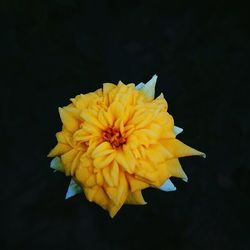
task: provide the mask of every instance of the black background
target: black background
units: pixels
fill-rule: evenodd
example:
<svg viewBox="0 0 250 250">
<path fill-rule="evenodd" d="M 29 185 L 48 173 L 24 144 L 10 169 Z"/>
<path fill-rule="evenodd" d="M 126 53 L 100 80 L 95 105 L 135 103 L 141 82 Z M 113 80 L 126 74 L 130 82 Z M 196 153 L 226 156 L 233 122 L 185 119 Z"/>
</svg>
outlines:
<svg viewBox="0 0 250 250">
<path fill-rule="evenodd" d="M 123 1 L 89 1 L 63 0 L 17 1 L 1 0 L 1 60 L 1 149 L 1 249 L 163 249 L 176 250 L 249 249 L 250 169 L 247 160 L 249 147 L 247 143 L 249 108 L 246 103 L 249 93 L 247 89 L 249 82 L 249 9 L 238 1 L 202 1 L 198 4 L 187 1 L 134 1 L 130 3 Z M 207 153 L 207 159 L 197 158 L 185 158 L 180 161 L 189 177 L 188 183 L 173 179 L 178 191 L 169 193 L 148 189 L 143 192 L 148 206 L 124 206 L 113 220 L 106 212 L 80 195 L 65 201 L 64 197 L 69 181 L 63 174 L 53 172 L 49 167 L 50 160 L 45 157 L 56 142 L 54 134 L 61 128 L 57 107 L 67 105 L 69 99 L 77 94 L 92 91 L 100 87 L 103 82 L 146 82 L 154 74 L 158 74 L 157 94 L 163 92 L 169 104 L 169 111 L 174 117 L 177 125 L 185 129 L 179 137 L 184 142 Z"/>
</svg>

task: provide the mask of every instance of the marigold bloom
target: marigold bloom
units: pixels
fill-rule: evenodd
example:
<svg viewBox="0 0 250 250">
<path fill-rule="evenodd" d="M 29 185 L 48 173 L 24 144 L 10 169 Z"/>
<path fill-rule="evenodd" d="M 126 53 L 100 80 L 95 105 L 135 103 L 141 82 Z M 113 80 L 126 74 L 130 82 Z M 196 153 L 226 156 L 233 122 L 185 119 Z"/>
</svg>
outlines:
<svg viewBox="0 0 250 250">
<path fill-rule="evenodd" d="M 184 144 L 175 137 L 182 130 L 174 125 L 173 117 L 167 112 L 168 106 L 163 94 L 154 99 L 154 90 L 157 77 L 155 76 L 146 84 L 139 84 L 136 88 L 135 84 L 124 85 L 121 81 L 116 85 L 111 83 L 104 83 L 102 88 L 87 94 L 81 94 L 72 99 L 69 105 L 58 109 L 63 124 L 62 130 L 56 134 L 58 143 L 51 151 L 48 156 L 57 158 L 52 159 L 51 167 L 64 172 L 68 176 L 73 176 L 69 191 L 74 190 L 72 194 L 68 193 L 66 198 L 83 191 L 87 199 L 96 203 L 109 212 L 110 216 L 114 217 L 123 204 L 146 204 L 140 190 L 150 187 L 155 187 L 167 191 L 176 190 L 169 178 L 173 176 L 187 180 L 187 177 L 181 167 L 178 158 L 187 156 L 196 155 L 204 156 L 204 154 Z"/>
</svg>

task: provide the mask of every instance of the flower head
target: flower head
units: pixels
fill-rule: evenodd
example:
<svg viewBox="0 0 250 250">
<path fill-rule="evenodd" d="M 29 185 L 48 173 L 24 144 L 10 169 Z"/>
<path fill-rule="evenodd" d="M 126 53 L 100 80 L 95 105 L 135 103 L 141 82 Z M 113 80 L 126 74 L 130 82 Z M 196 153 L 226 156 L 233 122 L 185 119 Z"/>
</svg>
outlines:
<svg viewBox="0 0 250 250">
<path fill-rule="evenodd" d="M 55 157 L 51 166 L 62 171 L 68 176 L 72 176 L 71 189 L 76 186 L 78 190 L 73 192 L 78 193 L 82 189 L 87 199 L 94 202 L 109 211 L 110 216 L 114 217 L 123 204 L 146 204 L 140 190 L 150 187 L 154 187 L 169 191 L 175 189 L 169 178 L 173 176 L 188 180 L 177 158 L 192 155 L 205 155 L 181 142 L 175 136 L 181 130 L 174 126 L 174 121 L 171 115 L 167 112 L 168 106 L 163 94 L 154 99 L 154 90 L 157 77 L 155 76 L 146 84 L 140 83 L 137 87 L 133 84 L 124 84 L 120 81 L 117 85 L 110 83 L 104 83 L 102 88 L 87 94 L 81 94 L 72 99 L 69 105 L 58 109 L 63 125 L 61 131 L 56 134 L 58 143 L 51 151 L 48 156 Z"/>
</svg>

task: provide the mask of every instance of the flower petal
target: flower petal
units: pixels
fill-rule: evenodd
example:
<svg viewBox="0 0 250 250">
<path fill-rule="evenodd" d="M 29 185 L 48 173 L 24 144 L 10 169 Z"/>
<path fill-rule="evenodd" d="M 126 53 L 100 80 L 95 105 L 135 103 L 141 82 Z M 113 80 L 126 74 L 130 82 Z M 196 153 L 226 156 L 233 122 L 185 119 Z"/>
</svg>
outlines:
<svg viewBox="0 0 250 250">
<path fill-rule="evenodd" d="M 81 164 L 76 170 L 75 176 L 78 182 L 84 187 L 85 187 L 88 180 L 92 175 L 92 173 L 89 169 L 88 167 L 83 167 Z"/>
<path fill-rule="evenodd" d="M 106 156 L 102 156 L 94 159 L 93 164 L 96 168 L 104 168 L 108 166 L 115 158 L 116 155 L 115 152 L 112 153 Z"/>
<path fill-rule="evenodd" d="M 165 182 L 159 189 L 166 192 L 175 191 L 176 191 L 176 187 L 174 185 L 170 180 L 171 179 L 167 179 Z"/>
<path fill-rule="evenodd" d="M 104 167 L 102 170 L 103 176 L 105 181 L 109 187 L 113 187 L 114 186 L 113 179 L 111 175 L 111 171 L 109 170 L 111 170 L 109 166 L 108 167 Z"/>
<path fill-rule="evenodd" d="M 48 157 L 54 157 L 58 155 L 61 155 L 68 152 L 71 148 L 69 145 L 61 143 L 59 143 L 49 152 Z"/>
<path fill-rule="evenodd" d="M 167 161 L 166 162 L 167 170 L 168 170 L 171 176 L 175 177 L 182 178 L 183 181 L 187 182 L 188 180 L 188 178 L 186 174 L 182 168 L 180 163 L 178 159 L 172 159 Z"/>
<path fill-rule="evenodd" d="M 76 149 L 71 149 L 71 150 L 61 156 L 61 160 L 64 166 L 65 171 L 66 175 L 70 175 L 71 167 L 71 165 L 76 156 L 78 152 Z"/>
<path fill-rule="evenodd" d="M 74 159 L 71 164 L 70 175 L 73 176 L 74 176 L 76 170 L 79 166 L 80 162 L 80 159 L 83 153 L 81 152 L 83 151 L 79 151 L 76 155 Z"/>
<path fill-rule="evenodd" d="M 137 179 L 132 175 L 126 174 L 126 176 L 128 180 L 130 188 L 130 191 L 133 192 L 144 189 L 150 186 L 149 185 L 149 184 L 141 180 Z"/>
<path fill-rule="evenodd" d="M 100 187 L 97 185 L 94 186 L 90 188 L 86 187 L 84 187 L 83 191 L 84 189 L 84 193 L 87 199 L 91 202 L 93 201 L 95 194 L 96 194 Z"/>
<path fill-rule="evenodd" d="M 199 151 L 187 145 L 176 139 L 164 139 L 166 140 L 162 140 L 161 142 L 164 146 L 171 154 L 173 158 L 176 158 L 190 156 L 200 156 L 204 158 L 206 157 L 205 153 Z"/>
<path fill-rule="evenodd" d="M 99 154 L 104 151 L 112 149 L 112 148 L 109 142 L 105 141 L 106 142 L 103 142 L 100 144 L 93 150 L 91 155 L 93 159 Z"/>
<path fill-rule="evenodd" d="M 80 115 L 83 120 L 101 129 L 105 129 L 105 128 L 102 124 L 97 118 L 98 117 L 94 117 L 96 116 L 89 111 L 90 110 L 85 109 Z"/>
<path fill-rule="evenodd" d="M 112 89 L 116 88 L 116 85 L 112 83 L 104 83 L 103 86 L 103 95 L 105 95 L 109 93 Z"/>
<path fill-rule="evenodd" d="M 82 192 L 83 192 L 82 188 L 75 182 L 73 178 L 72 178 L 69 185 L 65 198 L 66 199 L 67 199 L 76 195 Z"/>
<path fill-rule="evenodd" d="M 142 195 L 141 191 L 137 191 L 135 192 L 131 192 L 128 196 L 125 203 L 127 204 L 136 205 L 143 205 L 147 204 L 147 201 L 146 203 Z"/>
<path fill-rule="evenodd" d="M 99 205 L 104 209 L 107 209 L 109 203 L 109 199 L 107 195 L 103 189 L 102 187 L 99 187 L 95 193 L 93 197 L 93 202 L 97 203 Z"/>
<path fill-rule="evenodd" d="M 123 172 L 121 170 L 120 175 L 119 181 L 119 185 L 117 188 L 116 197 L 114 198 L 115 202 L 110 204 L 108 209 L 109 211 L 110 216 L 113 218 L 119 210 L 126 200 L 128 195 L 128 184 L 125 176 Z"/>
<path fill-rule="evenodd" d="M 123 170 L 127 171 L 128 173 L 132 173 L 134 169 L 135 165 L 135 161 L 132 153 L 129 150 L 128 152 L 119 150 L 116 153 L 115 159 L 120 166 L 121 166 Z"/>
<path fill-rule="evenodd" d="M 119 182 L 119 167 L 116 161 L 113 161 L 110 172 L 110 174 L 113 180 L 114 185 L 117 186 Z"/>
<path fill-rule="evenodd" d="M 79 122 L 77 120 L 74 116 L 73 114 L 72 114 L 67 110 L 63 108 L 59 108 L 59 111 L 60 117 L 64 126 L 65 126 L 68 131 L 73 132 L 77 130 L 79 126 Z"/>
</svg>

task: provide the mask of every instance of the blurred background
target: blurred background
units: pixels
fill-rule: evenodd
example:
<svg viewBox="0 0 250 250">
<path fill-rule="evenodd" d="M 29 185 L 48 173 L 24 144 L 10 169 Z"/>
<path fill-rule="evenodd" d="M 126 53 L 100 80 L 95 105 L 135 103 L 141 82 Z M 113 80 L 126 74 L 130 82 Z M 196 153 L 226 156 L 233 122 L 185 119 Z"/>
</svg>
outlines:
<svg viewBox="0 0 250 250">
<path fill-rule="evenodd" d="M 250 170 L 248 158 L 249 148 L 247 141 L 249 134 L 249 107 L 247 103 L 249 92 L 249 58 L 250 30 L 249 9 L 240 1 L 202 1 L 198 4 L 187 1 L 123 1 L 39 0 L 30 1 L 1 0 L 1 37 L 0 41 L 1 61 L 1 141 L 0 145 L 1 173 L 1 249 L 119 249 L 161 249 L 178 250 L 249 249 Z M 55 134 L 61 127 L 57 108 L 68 104 L 70 98 L 78 94 L 93 91 L 101 86 L 103 82 L 139 83 L 148 81 L 154 74 L 158 74 L 157 94 L 164 93 L 169 105 L 169 112 L 174 116 L 176 124 L 185 129 L 178 139 L 208 154 L 206 160 L 198 157 L 181 159 L 182 166 L 189 177 L 188 184 L 173 178 L 178 191 L 170 193 L 149 189 L 143 191 L 147 206 L 124 206 L 113 220 L 106 212 L 80 195 L 65 201 L 64 197 L 70 180 L 62 174 L 53 172 L 49 167 L 50 160 L 45 156 L 56 143 Z"/>
</svg>

